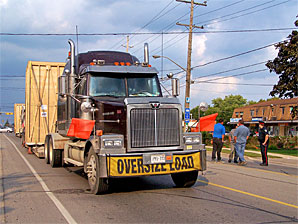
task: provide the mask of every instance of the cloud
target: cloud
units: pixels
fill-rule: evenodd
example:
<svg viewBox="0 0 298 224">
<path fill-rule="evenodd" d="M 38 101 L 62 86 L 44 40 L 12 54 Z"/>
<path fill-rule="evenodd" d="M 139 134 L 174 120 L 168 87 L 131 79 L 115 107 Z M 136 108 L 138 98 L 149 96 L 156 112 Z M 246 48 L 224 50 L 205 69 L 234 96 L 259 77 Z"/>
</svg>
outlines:
<svg viewBox="0 0 298 224">
<path fill-rule="evenodd" d="M 206 50 L 206 46 L 207 36 L 205 35 L 195 35 L 193 39 L 193 48 L 194 56 L 199 57 L 197 58 L 201 58 L 204 54 Z"/>
</svg>

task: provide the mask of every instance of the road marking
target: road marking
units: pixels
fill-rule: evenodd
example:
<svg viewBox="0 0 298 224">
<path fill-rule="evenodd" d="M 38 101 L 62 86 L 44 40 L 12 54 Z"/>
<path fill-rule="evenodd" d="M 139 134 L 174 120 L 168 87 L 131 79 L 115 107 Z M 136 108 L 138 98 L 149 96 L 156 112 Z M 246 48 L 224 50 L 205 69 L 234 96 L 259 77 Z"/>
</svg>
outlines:
<svg viewBox="0 0 298 224">
<path fill-rule="evenodd" d="M 24 157 L 13 142 L 5 135 L 4 135 L 8 140 L 14 147 L 17 152 L 27 165 L 33 174 L 39 182 L 41 185 L 43 189 L 48 196 L 54 203 L 58 209 L 67 221 L 69 223 L 77 223 L 70 214 L 67 210 L 62 204 L 50 190 L 46 184 L 40 176 L 35 170 L 25 157 Z"/>
<path fill-rule="evenodd" d="M 296 205 L 291 204 L 276 200 L 269 198 L 254 194 L 250 193 L 235 189 L 221 185 L 205 181 L 201 180 L 196 180 L 199 182 L 210 185 L 225 189 L 236 192 L 247 195 L 258 198 L 269 201 L 273 202 L 287 206 L 295 208 L 298 208 L 298 206 Z"/>
<path fill-rule="evenodd" d="M 298 178 L 298 176 L 293 174 L 290 174 L 279 172 L 267 170 L 256 168 L 245 166 L 241 166 L 246 169 L 251 169 L 263 172 L 271 173 L 274 174 L 283 175 L 285 176 Z M 224 165 L 231 166 L 231 164 L 223 163 L 222 164 Z M 234 165 L 237 166 L 239 167 L 239 165 Z"/>
</svg>

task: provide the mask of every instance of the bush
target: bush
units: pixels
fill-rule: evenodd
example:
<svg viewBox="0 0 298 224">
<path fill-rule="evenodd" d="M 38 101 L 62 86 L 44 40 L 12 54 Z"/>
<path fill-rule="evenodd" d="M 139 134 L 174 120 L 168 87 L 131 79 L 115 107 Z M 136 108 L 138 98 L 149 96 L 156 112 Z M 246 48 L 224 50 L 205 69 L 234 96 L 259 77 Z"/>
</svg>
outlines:
<svg viewBox="0 0 298 224">
<path fill-rule="evenodd" d="M 282 149 L 284 144 L 282 143 L 284 142 L 280 141 L 279 142 L 278 141 L 276 145 L 278 149 Z"/>
<path fill-rule="evenodd" d="M 268 149 L 269 151 L 272 150 L 278 150 L 277 146 L 273 145 L 269 145 Z"/>
</svg>

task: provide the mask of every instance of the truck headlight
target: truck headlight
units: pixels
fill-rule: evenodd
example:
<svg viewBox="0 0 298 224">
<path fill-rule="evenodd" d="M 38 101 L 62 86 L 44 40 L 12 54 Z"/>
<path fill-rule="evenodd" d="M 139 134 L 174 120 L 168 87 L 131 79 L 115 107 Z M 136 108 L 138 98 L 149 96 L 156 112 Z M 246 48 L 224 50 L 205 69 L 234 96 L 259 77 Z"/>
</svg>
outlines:
<svg viewBox="0 0 298 224">
<path fill-rule="evenodd" d="M 104 139 L 103 141 L 104 143 L 104 147 L 107 148 L 121 148 L 123 144 L 122 140 L 121 139 L 111 140 Z"/>
<path fill-rule="evenodd" d="M 191 144 L 192 142 L 192 138 L 190 137 L 186 137 L 185 140 L 186 145 L 187 144 Z"/>
<path fill-rule="evenodd" d="M 114 141 L 110 140 L 104 140 L 104 145 L 105 147 L 114 146 Z"/>
<path fill-rule="evenodd" d="M 202 142 L 201 137 L 200 135 L 196 135 L 192 134 L 190 135 L 185 135 L 184 138 L 184 143 L 188 145 L 197 144 L 201 144 Z"/>
<path fill-rule="evenodd" d="M 100 138 L 100 143 L 101 149 L 109 150 L 117 149 L 117 152 L 121 153 L 124 152 L 124 136 L 120 134 L 109 134 L 105 135 L 101 135 Z"/>
<path fill-rule="evenodd" d="M 193 143 L 197 144 L 200 143 L 200 137 L 194 137 L 193 139 Z"/>
</svg>

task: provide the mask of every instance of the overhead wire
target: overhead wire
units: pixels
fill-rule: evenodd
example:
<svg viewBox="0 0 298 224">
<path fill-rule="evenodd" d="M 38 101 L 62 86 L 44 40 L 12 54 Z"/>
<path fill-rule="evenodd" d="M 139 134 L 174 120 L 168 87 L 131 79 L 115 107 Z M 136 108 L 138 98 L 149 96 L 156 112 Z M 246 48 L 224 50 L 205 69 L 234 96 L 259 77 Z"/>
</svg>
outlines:
<svg viewBox="0 0 298 224">
<path fill-rule="evenodd" d="M 288 0 L 283 2 L 270 6 L 260 9 L 250 12 L 242 14 L 242 15 L 235 16 L 224 20 L 216 21 L 212 22 L 212 23 L 205 24 L 202 26 L 207 26 L 217 23 L 227 21 L 241 17 L 252 14 L 258 12 L 271 8 L 278 6 L 282 4 L 284 4 L 292 0 Z"/>
<path fill-rule="evenodd" d="M 143 29 L 158 19 L 162 17 L 163 16 L 159 17 L 158 17 L 161 13 L 169 7 L 175 0 L 171 0 L 160 12 L 155 15 L 152 19 L 139 29 L 138 29 L 134 32 L 137 32 Z M 115 47 L 123 41 L 123 38 L 122 40 L 118 42 L 111 47 L 109 48 L 111 49 Z M 131 39 L 133 37 L 132 35 Z"/>
</svg>

